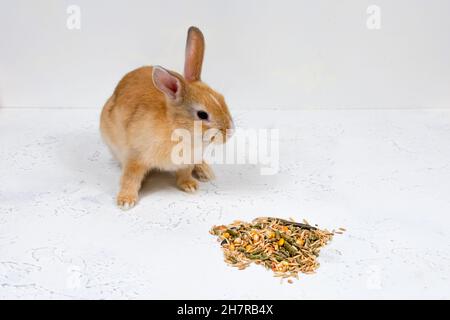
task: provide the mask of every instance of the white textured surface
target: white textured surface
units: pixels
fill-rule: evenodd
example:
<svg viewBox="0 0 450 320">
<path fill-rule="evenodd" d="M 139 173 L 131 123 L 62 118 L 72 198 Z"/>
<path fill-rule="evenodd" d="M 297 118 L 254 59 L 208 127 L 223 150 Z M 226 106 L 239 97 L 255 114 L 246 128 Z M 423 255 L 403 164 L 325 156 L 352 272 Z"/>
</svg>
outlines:
<svg viewBox="0 0 450 320">
<path fill-rule="evenodd" d="M 450 221 L 450 111 L 391 110 L 253 111 L 240 113 L 241 125 L 252 127 L 279 127 L 281 131 L 281 172 L 275 176 L 260 176 L 258 168 L 250 166 L 224 166 L 216 168 L 217 180 L 211 184 L 203 184 L 198 194 L 188 195 L 175 189 L 173 180 L 161 173 L 147 180 L 139 206 L 125 214 L 114 206 L 120 171 L 99 139 L 97 110 L 0 109 L 0 298 L 334 298 L 450 298 L 450 236 L 448 232 Z M 248 220 L 263 215 L 303 218 L 327 228 L 345 227 L 349 230 L 323 250 L 320 259 L 322 266 L 315 275 L 304 276 L 293 284 L 282 284 L 267 271 L 255 266 L 241 272 L 225 265 L 218 243 L 208 232 L 211 226 L 239 219 Z"/>
</svg>

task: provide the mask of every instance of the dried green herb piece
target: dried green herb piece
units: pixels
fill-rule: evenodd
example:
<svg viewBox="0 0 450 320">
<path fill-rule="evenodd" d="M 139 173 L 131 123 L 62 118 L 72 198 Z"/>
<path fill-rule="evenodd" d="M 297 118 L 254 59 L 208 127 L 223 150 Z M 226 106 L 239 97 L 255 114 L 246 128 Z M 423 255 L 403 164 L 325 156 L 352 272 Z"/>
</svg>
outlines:
<svg viewBox="0 0 450 320">
<path fill-rule="evenodd" d="M 227 229 L 226 233 L 227 231 L 231 236 L 236 237 L 238 237 L 239 233 L 233 229 L 229 228 L 231 229 Z"/>
</svg>

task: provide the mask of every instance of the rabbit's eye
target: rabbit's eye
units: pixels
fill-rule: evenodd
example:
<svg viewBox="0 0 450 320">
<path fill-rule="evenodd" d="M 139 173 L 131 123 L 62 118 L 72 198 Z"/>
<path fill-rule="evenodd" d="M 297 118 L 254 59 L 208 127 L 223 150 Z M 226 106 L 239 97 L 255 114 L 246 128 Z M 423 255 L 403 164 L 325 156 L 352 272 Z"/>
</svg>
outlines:
<svg viewBox="0 0 450 320">
<path fill-rule="evenodd" d="M 197 115 L 201 120 L 208 120 L 209 116 L 207 112 L 203 111 L 199 111 L 198 110 Z"/>
</svg>

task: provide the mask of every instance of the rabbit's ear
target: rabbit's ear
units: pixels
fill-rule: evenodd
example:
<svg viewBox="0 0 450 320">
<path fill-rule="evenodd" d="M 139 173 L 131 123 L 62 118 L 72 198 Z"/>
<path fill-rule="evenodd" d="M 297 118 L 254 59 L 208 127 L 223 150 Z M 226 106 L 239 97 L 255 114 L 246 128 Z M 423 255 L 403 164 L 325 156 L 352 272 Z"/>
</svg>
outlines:
<svg viewBox="0 0 450 320">
<path fill-rule="evenodd" d="M 184 90 L 182 81 L 177 77 L 165 69 L 159 66 L 153 66 L 153 73 L 152 75 L 154 86 L 164 93 L 167 97 L 176 102 L 181 102 Z"/>
<path fill-rule="evenodd" d="M 205 43 L 203 35 L 201 31 L 196 27 L 190 27 L 188 33 L 186 47 L 185 60 L 184 75 L 186 80 L 191 82 L 200 80 L 205 47 Z"/>
</svg>

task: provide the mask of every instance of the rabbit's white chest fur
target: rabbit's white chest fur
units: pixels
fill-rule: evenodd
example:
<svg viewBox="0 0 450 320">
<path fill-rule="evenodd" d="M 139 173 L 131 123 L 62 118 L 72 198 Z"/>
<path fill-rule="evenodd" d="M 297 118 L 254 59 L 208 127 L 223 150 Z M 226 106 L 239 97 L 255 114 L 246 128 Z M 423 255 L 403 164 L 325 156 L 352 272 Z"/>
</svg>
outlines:
<svg viewBox="0 0 450 320">
<path fill-rule="evenodd" d="M 150 142 L 145 150 L 147 150 L 144 155 L 144 162 L 163 171 L 175 171 L 192 166 L 192 165 L 202 163 L 202 157 L 203 151 L 208 144 L 209 143 L 205 143 L 198 145 L 189 144 L 185 145 L 181 142 L 169 141 L 165 141 L 163 146 L 158 142 Z M 184 158 L 178 154 L 182 148 L 182 153 L 187 152 L 191 156 Z M 167 145 L 171 145 L 171 147 L 167 149 Z"/>
</svg>

